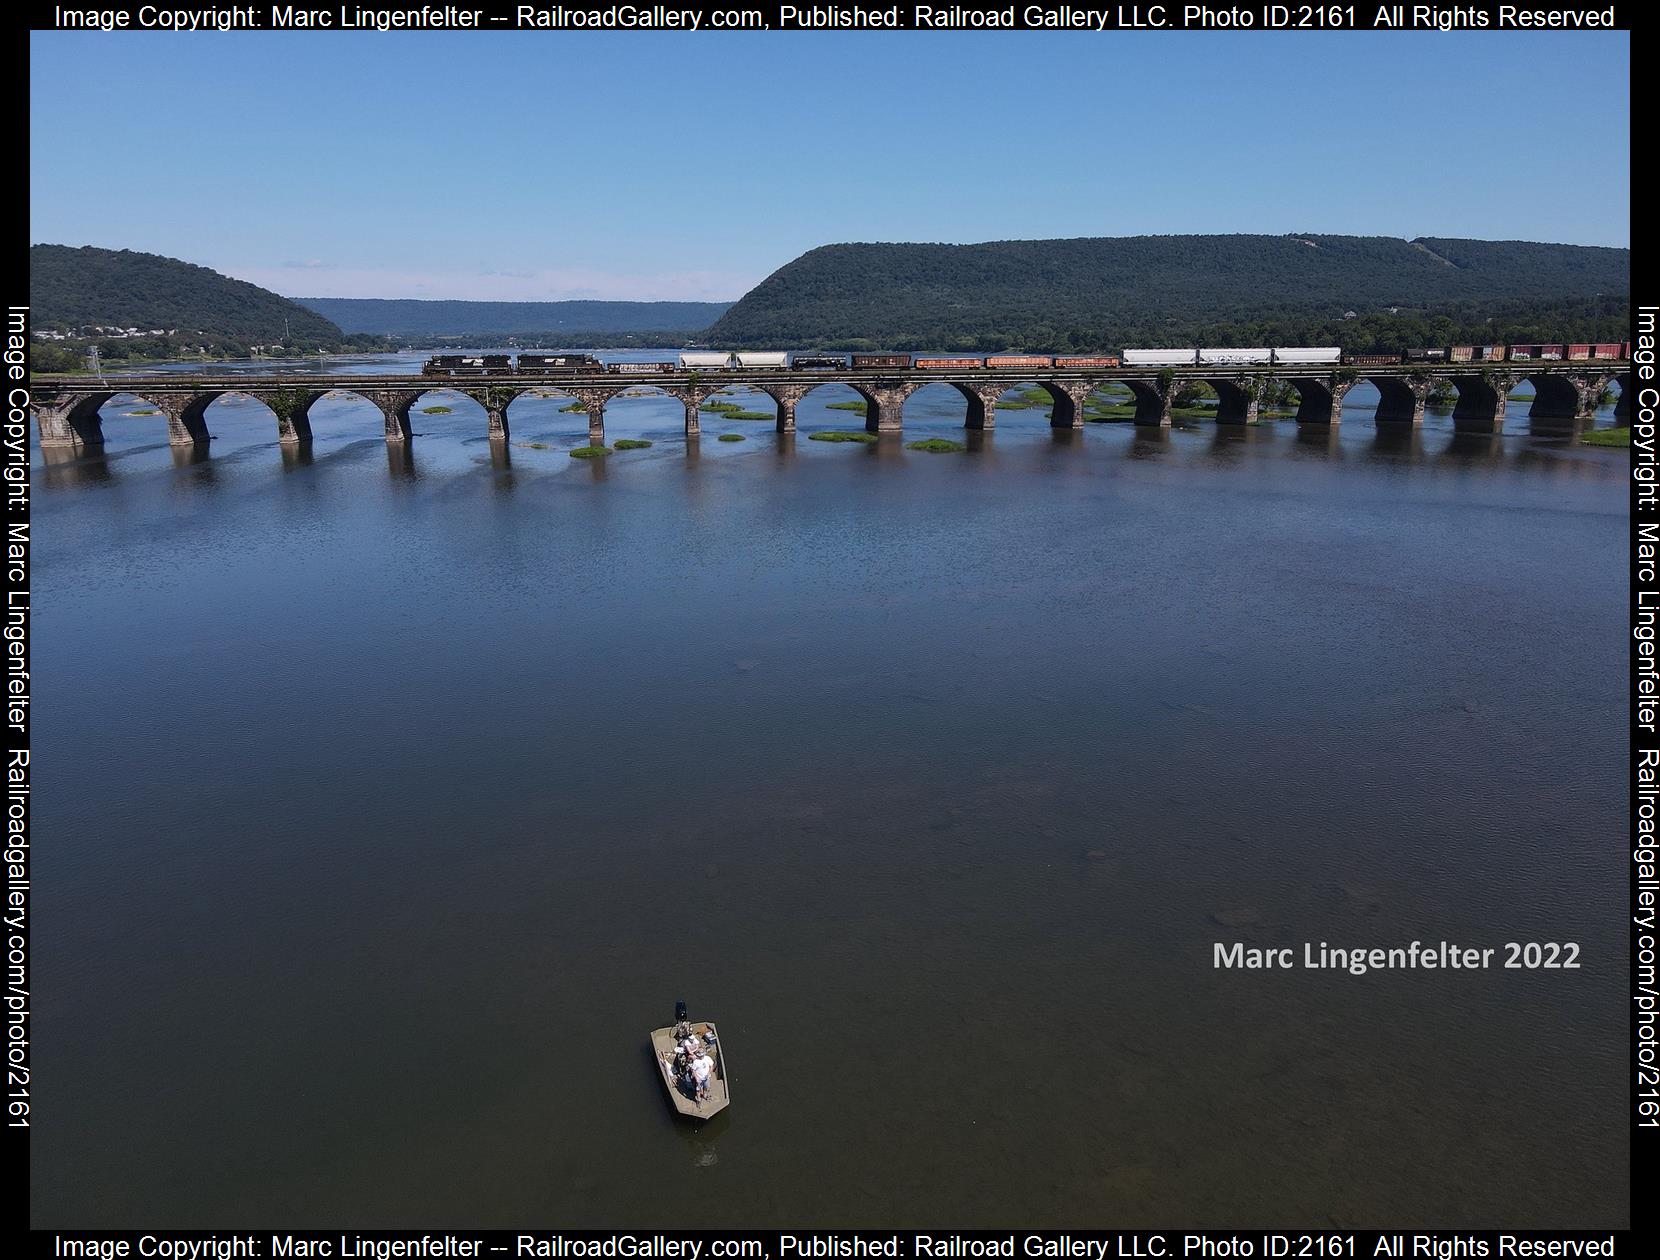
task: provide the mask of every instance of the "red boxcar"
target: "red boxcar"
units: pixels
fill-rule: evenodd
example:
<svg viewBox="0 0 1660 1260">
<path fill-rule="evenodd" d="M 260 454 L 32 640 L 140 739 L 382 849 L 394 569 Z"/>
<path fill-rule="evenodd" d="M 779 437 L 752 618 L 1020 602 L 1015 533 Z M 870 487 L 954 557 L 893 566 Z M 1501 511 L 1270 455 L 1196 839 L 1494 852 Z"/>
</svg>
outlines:
<svg viewBox="0 0 1660 1260">
<path fill-rule="evenodd" d="M 1020 355 L 1009 355 L 1007 356 L 990 356 L 985 359 L 984 364 L 986 368 L 1016 368 L 1049 367 L 1055 362 L 1051 356 Z"/>
<path fill-rule="evenodd" d="M 1622 353 L 1622 347 L 1620 343 L 1597 343 L 1592 346 L 1591 357 L 1595 359 L 1616 359 L 1624 357 Z"/>
<path fill-rule="evenodd" d="M 922 370 L 953 370 L 978 369 L 984 366 L 983 361 L 977 358 L 918 358 L 915 363 L 915 367 Z"/>
<path fill-rule="evenodd" d="M 1592 346 L 1587 343 L 1582 344 L 1571 344 L 1567 345 L 1564 357 L 1569 360 L 1587 360 L 1591 358 Z"/>
<path fill-rule="evenodd" d="M 895 368 L 906 369 L 912 366 L 911 356 L 907 354 L 852 354 L 851 365 L 855 369 L 891 369 Z"/>
<path fill-rule="evenodd" d="M 1054 360 L 1054 366 L 1058 368 L 1079 368 L 1120 367 L 1120 360 L 1118 356 L 1057 356 Z"/>
<path fill-rule="evenodd" d="M 1403 356 L 1399 354 L 1352 354 L 1345 356 L 1345 362 L 1350 365 L 1357 366 L 1378 366 L 1399 365 L 1403 360 Z"/>
<path fill-rule="evenodd" d="M 1631 343 L 1627 341 L 1621 343 L 1619 358 L 1629 360 L 1631 357 Z"/>
<path fill-rule="evenodd" d="M 1558 342 L 1549 344 L 1513 345 L 1509 346 L 1509 358 L 1513 360 L 1559 360 L 1563 358 L 1565 347 Z"/>
</svg>

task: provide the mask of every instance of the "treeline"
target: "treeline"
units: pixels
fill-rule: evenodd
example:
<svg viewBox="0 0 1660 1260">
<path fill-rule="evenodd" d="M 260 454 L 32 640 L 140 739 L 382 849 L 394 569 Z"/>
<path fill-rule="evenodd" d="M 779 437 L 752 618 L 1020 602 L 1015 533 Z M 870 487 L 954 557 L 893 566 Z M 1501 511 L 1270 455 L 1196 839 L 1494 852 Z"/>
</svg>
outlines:
<svg viewBox="0 0 1660 1260">
<path fill-rule="evenodd" d="M 274 350 L 231 338 L 194 336 L 189 338 L 163 336 L 159 337 L 87 338 L 31 341 L 29 352 L 30 370 L 37 372 L 74 372 L 88 368 L 93 347 L 97 347 L 99 363 L 104 366 L 160 360 L 247 358 L 262 355 L 270 357 L 302 357 L 309 354 L 384 352 L 393 346 L 386 338 L 366 335 L 340 335 L 316 347 Z"/>
<path fill-rule="evenodd" d="M 1554 339 L 1590 339 L 1607 311 L 1577 305 L 1629 292 L 1630 250 L 1530 243 L 1365 237 L 1236 235 L 1151 237 L 999 242 L 967 246 L 912 244 L 836 245 L 813 250 L 782 268 L 741 299 L 707 333 L 711 344 L 737 348 L 781 345 L 843 349 L 1030 350 L 1059 351 L 1189 344 L 1343 344 L 1357 349 L 1441 341 L 1441 335 L 1531 338 L 1555 327 Z"/>
</svg>

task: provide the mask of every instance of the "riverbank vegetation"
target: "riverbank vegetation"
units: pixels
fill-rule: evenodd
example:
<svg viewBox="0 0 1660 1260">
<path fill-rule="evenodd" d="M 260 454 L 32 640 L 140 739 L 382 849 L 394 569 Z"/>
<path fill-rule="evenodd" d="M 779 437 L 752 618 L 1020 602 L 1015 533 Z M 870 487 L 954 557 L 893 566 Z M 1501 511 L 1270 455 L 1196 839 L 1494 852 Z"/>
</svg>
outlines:
<svg viewBox="0 0 1660 1260">
<path fill-rule="evenodd" d="M 1582 444 L 1605 447 L 1630 447 L 1631 430 L 1628 426 L 1619 428 L 1593 429 L 1582 434 L 1579 440 Z"/>
</svg>

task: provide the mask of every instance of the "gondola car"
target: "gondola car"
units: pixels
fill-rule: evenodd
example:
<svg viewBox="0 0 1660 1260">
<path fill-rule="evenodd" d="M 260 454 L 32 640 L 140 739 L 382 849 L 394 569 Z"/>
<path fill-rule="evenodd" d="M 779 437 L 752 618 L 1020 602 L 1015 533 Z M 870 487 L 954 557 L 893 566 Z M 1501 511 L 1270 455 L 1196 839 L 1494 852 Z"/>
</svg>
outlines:
<svg viewBox="0 0 1660 1260">
<path fill-rule="evenodd" d="M 1398 353 L 1393 354 L 1346 354 L 1344 361 L 1348 364 L 1354 366 L 1389 366 L 1398 365 L 1403 362 L 1403 356 Z"/>
<path fill-rule="evenodd" d="M 841 370 L 847 368 L 849 359 L 844 355 L 830 355 L 817 354 L 813 355 L 793 355 L 789 367 L 800 370 Z"/>
<path fill-rule="evenodd" d="M 907 354 L 853 354 L 851 360 L 851 365 L 854 370 L 878 370 L 909 369 L 912 365 L 911 355 Z"/>
<path fill-rule="evenodd" d="M 607 365 L 606 369 L 609 373 L 623 375 L 648 375 L 665 373 L 675 371 L 678 365 L 673 361 L 636 361 L 634 362 L 614 362 Z"/>
<path fill-rule="evenodd" d="M 918 358 L 914 365 L 917 370 L 970 370 L 983 368 L 985 364 L 981 359 L 964 357 L 950 358 Z"/>
<path fill-rule="evenodd" d="M 1005 355 L 1003 356 L 988 356 L 984 361 L 984 368 L 991 369 L 1048 368 L 1054 366 L 1053 356 L 1027 355 Z"/>
<path fill-rule="evenodd" d="M 1115 368 L 1120 366 L 1120 356 L 1096 355 L 1098 356 L 1056 356 L 1052 364 L 1057 368 Z"/>
</svg>

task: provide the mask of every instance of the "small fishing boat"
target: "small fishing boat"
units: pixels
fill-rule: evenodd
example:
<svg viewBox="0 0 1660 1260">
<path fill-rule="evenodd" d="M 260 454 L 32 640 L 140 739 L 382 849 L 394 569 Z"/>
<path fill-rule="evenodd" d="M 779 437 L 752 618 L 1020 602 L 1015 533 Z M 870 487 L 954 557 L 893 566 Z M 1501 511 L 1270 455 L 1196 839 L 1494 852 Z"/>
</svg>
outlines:
<svg viewBox="0 0 1660 1260">
<path fill-rule="evenodd" d="M 730 1101 L 728 1076 L 722 1046 L 714 1024 L 706 1021 L 689 1021 L 685 1002 L 677 1002 L 675 1025 L 653 1030 L 650 1034 L 650 1046 L 671 1103 L 680 1115 L 695 1120 L 705 1120 L 726 1108 Z M 688 1037 L 693 1039 L 696 1056 L 707 1055 L 714 1064 L 701 1099 L 692 1074 L 687 1069 L 681 1043 Z"/>
</svg>

